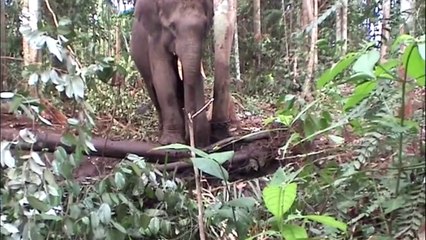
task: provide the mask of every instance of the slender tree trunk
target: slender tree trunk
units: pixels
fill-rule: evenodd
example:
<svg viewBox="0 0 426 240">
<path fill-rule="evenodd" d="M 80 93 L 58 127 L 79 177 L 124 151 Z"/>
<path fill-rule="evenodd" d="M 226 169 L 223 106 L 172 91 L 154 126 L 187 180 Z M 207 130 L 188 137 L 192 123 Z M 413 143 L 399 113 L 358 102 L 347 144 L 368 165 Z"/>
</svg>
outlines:
<svg viewBox="0 0 426 240">
<path fill-rule="evenodd" d="M 258 45 L 259 46 L 262 40 L 261 25 L 261 11 L 260 13 L 261 8 L 260 4 L 260 0 L 253 0 L 253 12 L 254 22 L 253 20 L 254 36 L 255 40 Z M 260 69 L 261 61 L 261 53 L 262 52 L 258 51 L 256 53 L 256 62 L 255 67 L 256 65 L 256 70 L 258 70 Z"/>
<path fill-rule="evenodd" d="M 390 34 L 390 26 L 388 23 L 390 19 L 390 15 L 391 5 L 390 7 L 391 1 L 389 0 L 383 0 L 382 3 L 382 12 L 383 16 L 381 30 L 382 34 L 381 39 L 382 44 L 381 47 L 381 59 L 382 63 L 385 60 L 388 47 L 387 46 L 387 41 L 389 40 Z"/>
<path fill-rule="evenodd" d="M 312 85 L 312 81 L 314 77 L 314 71 L 316 67 L 317 63 L 317 48 L 316 50 L 317 34 L 318 29 L 317 25 L 314 25 L 312 29 L 311 36 L 309 55 L 309 59 L 307 67 L 308 72 L 304 85 L 302 95 L 305 99 L 309 101 L 312 97 L 311 92 Z M 313 1 L 309 0 L 304 0 L 305 4 L 307 7 L 308 18 L 308 22 L 317 21 L 318 9 L 318 1 L 316 0 Z"/>
<path fill-rule="evenodd" d="M 239 48 L 239 44 L 238 27 L 237 18 L 235 18 L 234 35 L 234 54 L 235 62 L 236 76 L 236 80 L 237 82 L 241 82 L 242 81 L 241 76 L 240 63 Z"/>
<path fill-rule="evenodd" d="M 215 15 L 214 16 L 214 45 L 215 63 L 214 80 L 215 78 L 214 87 L 214 92 L 219 94 L 215 95 L 214 98 L 211 122 L 214 123 L 224 123 L 229 122 L 232 115 L 235 115 L 235 109 L 231 112 L 228 110 L 231 103 L 231 97 L 229 89 L 230 85 L 230 59 L 235 28 L 236 14 L 236 0 L 214 0 Z M 227 106 L 225 111 L 223 106 Z"/>
<path fill-rule="evenodd" d="M 338 8 L 336 12 L 336 42 L 340 42 L 339 51 L 340 55 L 345 55 L 347 50 L 347 14 L 348 0 L 341 0 Z"/>
<path fill-rule="evenodd" d="M 2 57 L 6 56 L 7 37 L 6 36 L 6 15 L 5 4 L 5 0 L 1 0 L 1 12 L 0 33 L 0 43 L 2 47 L 0 48 L 1 50 L 0 52 Z M 1 73 L 0 75 L 1 79 L 0 90 L 3 91 L 10 90 L 8 89 L 7 78 L 8 75 L 7 72 L 6 62 L 4 58 L 1 58 L 0 65 L 1 63 Z"/>
<path fill-rule="evenodd" d="M 345 55 L 347 51 L 348 35 L 348 0 L 342 0 L 342 4 L 341 27 L 342 34 L 341 35 L 343 41 L 344 39 L 344 42 L 342 46 L 342 55 Z"/>
<path fill-rule="evenodd" d="M 38 24 L 40 16 L 40 0 L 22 0 L 22 12 L 24 16 L 29 16 L 30 27 L 34 30 L 38 29 Z M 41 62 L 41 58 L 40 51 L 35 49 L 31 47 L 27 39 L 23 36 L 23 51 L 24 65 L 27 66 L 32 64 L 36 64 Z M 33 97 L 37 97 L 37 86 L 30 86 L 30 95 Z"/>
</svg>

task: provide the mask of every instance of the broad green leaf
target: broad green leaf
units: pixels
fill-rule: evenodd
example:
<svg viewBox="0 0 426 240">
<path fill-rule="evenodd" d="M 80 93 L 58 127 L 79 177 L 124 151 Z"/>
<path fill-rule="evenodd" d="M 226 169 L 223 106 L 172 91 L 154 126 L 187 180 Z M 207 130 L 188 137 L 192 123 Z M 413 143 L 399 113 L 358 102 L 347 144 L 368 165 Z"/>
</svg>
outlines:
<svg viewBox="0 0 426 240">
<path fill-rule="evenodd" d="M 0 226 L 3 227 L 7 232 L 11 234 L 16 233 L 20 232 L 19 231 L 19 229 L 15 226 L 9 223 L 5 223 Z"/>
<path fill-rule="evenodd" d="M 392 79 L 394 79 L 394 76 L 391 75 L 393 69 L 395 69 L 400 63 L 398 59 L 389 59 L 384 63 L 382 64 L 378 64 L 375 70 L 375 76 L 379 78 Z"/>
<path fill-rule="evenodd" d="M 126 229 L 119 223 L 113 220 L 111 220 L 112 225 L 118 230 L 123 233 L 127 233 Z"/>
<path fill-rule="evenodd" d="M 367 52 L 360 56 L 354 64 L 352 70 L 356 73 L 363 73 L 368 74 L 372 76 L 374 76 L 373 71 L 374 68 L 376 63 L 380 60 L 380 53 L 378 50 L 374 49 Z"/>
<path fill-rule="evenodd" d="M 371 73 L 356 73 L 349 76 L 345 82 L 349 82 L 356 83 L 361 82 L 367 80 L 371 80 L 375 79 L 375 76 Z"/>
<path fill-rule="evenodd" d="M 410 44 L 405 50 L 402 57 L 403 65 L 404 69 L 407 71 L 407 75 L 412 78 L 421 86 L 425 86 L 425 61 L 420 55 L 418 46 L 414 44 Z"/>
<path fill-rule="evenodd" d="M 51 53 L 56 56 L 56 57 L 61 63 L 63 59 L 61 51 L 62 50 L 62 46 L 60 45 L 59 44 L 58 40 L 54 39 L 50 37 L 49 37 L 47 38 L 46 39 L 46 44 L 49 51 Z"/>
<path fill-rule="evenodd" d="M 403 35 L 399 35 L 394 42 L 391 47 L 391 52 L 395 52 L 396 50 L 400 48 L 401 44 L 408 43 L 412 43 L 414 41 L 414 37 L 410 35 L 406 34 L 401 34 Z"/>
<path fill-rule="evenodd" d="M 392 212 L 397 209 L 401 208 L 406 203 L 403 197 L 399 197 L 395 198 L 392 198 L 387 200 L 383 203 L 384 213 L 384 214 L 388 214 Z"/>
<path fill-rule="evenodd" d="M 344 58 L 339 61 L 330 69 L 324 72 L 321 76 L 317 81 L 316 83 L 316 87 L 318 90 L 323 88 L 328 82 L 332 81 L 335 77 L 341 73 L 343 73 L 355 60 L 358 55 L 358 53 L 348 53 Z"/>
<path fill-rule="evenodd" d="M 90 215 L 90 221 L 92 229 L 94 229 L 98 228 L 100 221 L 97 213 L 95 212 L 91 212 Z"/>
<path fill-rule="evenodd" d="M 45 166 L 45 164 L 41 159 L 38 153 L 33 151 L 30 152 L 31 157 L 35 162 L 36 163 L 41 166 Z"/>
<path fill-rule="evenodd" d="M 1 144 L 1 150 L 0 159 L 1 165 L 2 167 L 6 166 L 9 168 L 14 168 L 16 165 L 16 161 L 12 154 L 10 150 L 10 142 L 4 141 L 2 141 Z"/>
<path fill-rule="evenodd" d="M 28 83 L 31 87 L 32 86 L 34 85 L 38 82 L 39 78 L 39 75 L 36 73 L 32 73 L 29 78 Z"/>
<path fill-rule="evenodd" d="M 122 189 L 125 185 L 125 178 L 121 172 L 116 172 L 115 174 L 114 181 L 118 189 Z"/>
<path fill-rule="evenodd" d="M 209 156 L 208 154 L 203 151 L 200 150 L 183 144 L 170 144 L 168 145 L 154 148 L 153 150 L 163 150 L 167 149 L 182 150 L 188 150 L 193 152 L 197 155 L 204 158 L 208 158 Z"/>
<path fill-rule="evenodd" d="M 100 207 L 97 212 L 98 212 L 98 214 L 100 222 L 104 223 L 105 224 L 109 223 L 111 219 L 111 209 L 109 205 L 105 203 L 102 203 Z"/>
<path fill-rule="evenodd" d="M 339 136 L 333 135 L 328 135 L 331 141 L 332 141 L 336 144 L 339 145 L 343 144 L 345 139 Z"/>
<path fill-rule="evenodd" d="M 209 154 L 209 156 L 210 158 L 215 160 L 220 165 L 233 158 L 234 154 L 234 151 L 228 151 L 224 152 L 214 153 Z"/>
<path fill-rule="evenodd" d="M 343 223 L 344 222 L 339 221 L 334 218 L 330 216 L 322 215 L 307 215 L 302 217 L 304 217 L 304 218 L 321 223 L 325 225 L 339 229 L 342 231 L 346 232 L 347 230 L 347 224 Z"/>
<path fill-rule="evenodd" d="M 249 208 L 250 209 L 255 206 L 256 202 L 256 200 L 252 197 L 241 197 L 227 202 L 227 205 L 237 207 Z"/>
<path fill-rule="evenodd" d="M 35 135 L 26 128 L 24 129 L 23 129 L 19 131 L 19 135 L 22 139 L 23 140 L 27 143 L 32 144 L 36 143 L 37 140 Z"/>
<path fill-rule="evenodd" d="M 41 212 L 46 212 L 52 208 L 45 203 L 36 198 L 37 197 L 32 196 L 28 196 L 27 199 L 30 205 L 34 208 L 40 211 Z"/>
<path fill-rule="evenodd" d="M 282 226 L 282 230 L 281 232 L 285 240 L 306 240 L 308 239 L 308 235 L 306 231 L 303 227 L 297 225 L 289 224 L 285 224 Z"/>
<path fill-rule="evenodd" d="M 217 163 L 216 162 L 209 159 L 201 158 L 191 158 L 191 160 L 194 166 L 198 168 L 199 170 L 223 180 L 227 181 L 229 177 L 229 175 L 226 169 L 225 169 Z"/>
<path fill-rule="evenodd" d="M 353 94 L 348 98 L 344 106 L 344 109 L 345 111 L 350 108 L 353 107 L 363 100 L 365 98 L 369 96 L 372 91 L 376 88 L 377 84 L 377 82 L 375 81 L 368 81 L 366 82 L 361 84 L 356 87 Z"/>
<path fill-rule="evenodd" d="M 82 211 L 82 210 L 79 205 L 75 204 L 72 204 L 69 209 L 70 209 L 70 215 L 69 215 L 71 219 L 77 220 L 79 218 Z"/>
<path fill-rule="evenodd" d="M 291 183 L 284 186 L 268 186 L 264 188 L 263 193 L 263 198 L 265 202 L 265 205 L 267 208 L 275 217 L 280 218 L 290 209 L 294 202 L 296 198 L 297 192 L 297 183 Z"/>
<path fill-rule="evenodd" d="M 425 62 L 426 59 L 426 55 L 425 51 L 426 51 L 425 47 L 425 43 L 422 43 L 418 44 L 418 47 L 419 53 L 421 57 Z"/>
<path fill-rule="evenodd" d="M 76 99 L 80 98 L 83 99 L 84 97 L 85 84 L 84 83 L 82 78 L 78 76 L 75 76 L 71 78 L 70 84 L 72 88 L 72 92 L 75 98 Z"/>
</svg>

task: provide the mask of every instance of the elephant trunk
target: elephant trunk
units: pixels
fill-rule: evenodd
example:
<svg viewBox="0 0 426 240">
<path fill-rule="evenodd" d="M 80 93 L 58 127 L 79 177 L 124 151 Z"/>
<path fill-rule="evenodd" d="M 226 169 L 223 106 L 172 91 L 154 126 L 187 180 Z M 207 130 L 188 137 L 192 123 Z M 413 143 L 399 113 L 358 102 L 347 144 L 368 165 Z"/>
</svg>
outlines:
<svg viewBox="0 0 426 240">
<path fill-rule="evenodd" d="M 186 38 L 184 44 L 177 44 L 177 52 L 182 64 L 184 88 L 184 106 L 186 114 L 190 113 L 194 114 L 204 106 L 204 92 L 203 79 L 201 73 L 202 39 L 195 37 L 191 38 Z M 196 116 L 193 122 L 195 143 L 199 146 L 204 146 L 208 145 L 209 141 L 210 126 L 207 120 L 207 116 L 205 110 L 203 112 Z"/>
</svg>

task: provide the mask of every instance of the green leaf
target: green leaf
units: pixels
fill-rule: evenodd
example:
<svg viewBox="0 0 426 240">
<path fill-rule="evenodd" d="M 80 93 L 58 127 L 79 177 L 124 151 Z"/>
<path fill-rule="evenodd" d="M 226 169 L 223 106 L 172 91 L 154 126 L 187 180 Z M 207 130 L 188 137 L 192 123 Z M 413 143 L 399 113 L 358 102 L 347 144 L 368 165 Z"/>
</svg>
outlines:
<svg viewBox="0 0 426 240">
<path fill-rule="evenodd" d="M 234 154 L 234 151 L 228 151 L 224 152 L 214 153 L 209 154 L 209 156 L 210 158 L 215 160 L 218 164 L 222 164 L 229 160 L 233 158 Z"/>
<path fill-rule="evenodd" d="M 425 86 L 425 61 L 420 55 L 418 46 L 414 44 L 410 44 L 405 50 L 402 57 L 403 65 L 404 69 L 407 71 L 407 75 L 412 78 L 421 86 Z"/>
<path fill-rule="evenodd" d="M 341 136 L 332 135 L 328 135 L 328 136 L 332 142 L 333 141 L 336 145 L 340 145 L 344 143 L 344 138 L 340 137 Z"/>
<path fill-rule="evenodd" d="M 401 44 L 410 43 L 412 43 L 414 41 L 414 37 L 410 35 L 406 34 L 401 34 L 403 35 L 399 35 L 394 42 L 391 47 L 391 52 L 394 52 L 400 48 Z"/>
<path fill-rule="evenodd" d="M 70 218 L 75 219 L 73 220 L 77 220 L 79 217 L 81 213 L 81 208 L 76 204 L 72 204 L 70 207 Z"/>
<path fill-rule="evenodd" d="M 356 73 L 350 76 L 349 76 L 345 82 L 350 82 L 355 83 L 362 82 L 368 80 L 374 80 L 375 78 L 375 76 L 370 73 Z"/>
<path fill-rule="evenodd" d="M 90 220 L 92 228 L 93 229 L 94 229 L 98 228 L 100 221 L 98 216 L 96 212 L 91 212 L 90 215 Z"/>
<path fill-rule="evenodd" d="M 264 188 L 263 193 L 263 198 L 265 202 L 265 205 L 267 208 L 275 217 L 280 218 L 290 209 L 294 202 L 296 198 L 297 192 L 297 183 L 291 183 L 284 186 L 268 186 Z"/>
<path fill-rule="evenodd" d="M 36 198 L 37 197 L 32 196 L 28 196 L 27 199 L 30 205 L 35 209 L 39 210 L 41 212 L 46 212 L 50 210 L 52 208 L 45 203 Z"/>
<path fill-rule="evenodd" d="M 339 61 L 330 69 L 324 72 L 321 76 L 317 81 L 316 83 L 316 87 L 318 90 L 323 88 L 327 83 L 331 81 L 338 75 L 344 72 L 355 60 L 358 55 L 358 53 L 348 53 L 344 58 Z"/>
<path fill-rule="evenodd" d="M 115 221 L 111 220 L 112 225 L 118 230 L 123 233 L 126 234 L 127 232 L 125 228 L 119 223 Z"/>
<path fill-rule="evenodd" d="M 193 152 L 197 155 L 204 158 L 209 158 L 209 155 L 203 151 L 191 147 L 183 144 L 170 144 L 168 145 L 154 148 L 153 150 L 162 150 L 166 149 L 181 150 L 188 150 Z"/>
<path fill-rule="evenodd" d="M 61 54 L 62 48 L 61 44 L 60 46 L 58 40 L 54 39 L 50 37 L 47 37 L 46 40 L 46 44 L 49 51 L 51 53 L 56 56 L 56 58 L 61 62 L 63 61 L 62 52 Z"/>
<path fill-rule="evenodd" d="M 377 66 L 375 70 L 375 73 L 376 77 L 381 78 L 390 79 L 394 79 L 394 76 L 391 75 L 393 69 L 395 69 L 400 63 L 401 62 L 397 59 L 388 59 L 385 63 L 379 64 Z"/>
<path fill-rule="evenodd" d="M 29 78 L 28 83 L 31 87 L 32 86 L 34 85 L 38 82 L 39 78 L 39 75 L 36 73 L 32 73 Z"/>
<path fill-rule="evenodd" d="M 114 181 L 118 189 L 122 189 L 125 185 L 125 178 L 121 172 L 116 172 L 115 174 Z"/>
<path fill-rule="evenodd" d="M 308 239 L 308 235 L 306 231 L 303 227 L 296 225 L 289 224 L 285 224 L 282 226 L 282 230 L 281 232 L 285 240 L 303 240 Z"/>
<path fill-rule="evenodd" d="M 360 56 L 353 66 L 353 71 L 357 73 L 363 73 L 368 74 L 372 76 L 374 76 L 373 71 L 374 68 L 376 63 L 380 60 L 380 53 L 377 49 L 373 49 Z"/>
<path fill-rule="evenodd" d="M 109 223 L 111 219 L 111 209 L 109 205 L 103 202 L 98 210 L 98 214 L 100 221 L 101 222 L 105 224 Z"/>
<path fill-rule="evenodd" d="M 304 218 L 321 223 L 325 225 L 339 229 L 342 231 L 346 232 L 347 230 L 347 224 L 343 223 L 344 222 L 339 221 L 334 218 L 330 216 L 322 215 L 307 215 L 302 217 L 304 217 Z"/>
<path fill-rule="evenodd" d="M 227 205 L 235 207 L 239 207 L 246 208 L 250 209 L 254 207 L 256 203 L 256 200 L 252 197 L 241 197 L 236 199 L 235 199 L 228 202 L 227 201 Z"/>
<path fill-rule="evenodd" d="M 353 107 L 363 100 L 365 98 L 369 96 L 372 91 L 376 88 L 377 84 L 377 82 L 375 81 L 369 81 L 359 85 L 355 88 L 354 92 L 347 100 L 344 106 L 344 109 L 345 111 L 352 107 Z"/>
<path fill-rule="evenodd" d="M 388 214 L 402 207 L 406 203 L 403 197 L 399 196 L 400 197 L 390 199 L 384 202 L 383 205 L 384 210 L 384 214 Z"/>
<path fill-rule="evenodd" d="M 223 180 L 227 181 L 229 177 L 228 171 L 214 161 L 210 159 L 200 158 L 191 158 L 193 165 L 203 172 L 207 173 L 220 179 Z"/>
<path fill-rule="evenodd" d="M 425 62 L 426 59 L 426 55 L 425 51 L 426 51 L 425 47 L 425 43 L 422 43 L 418 44 L 418 47 L 419 53 L 421 57 Z"/>
</svg>

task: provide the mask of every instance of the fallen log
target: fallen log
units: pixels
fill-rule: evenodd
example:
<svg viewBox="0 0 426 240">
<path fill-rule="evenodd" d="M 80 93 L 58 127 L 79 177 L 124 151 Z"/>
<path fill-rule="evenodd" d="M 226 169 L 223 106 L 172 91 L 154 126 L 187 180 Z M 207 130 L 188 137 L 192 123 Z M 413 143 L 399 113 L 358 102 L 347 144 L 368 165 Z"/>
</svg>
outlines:
<svg viewBox="0 0 426 240">
<path fill-rule="evenodd" d="M 164 161 L 165 158 L 169 158 L 169 162 L 180 159 L 190 157 L 189 152 L 180 150 L 153 150 L 161 145 L 147 142 L 131 141 L 114 141 L 107 139 L 94 137 L 92 143 L 97 151 L 91 151 L 85 155 L 115 158 L 124 158 L 130 153 L 147 158 L 152 161 L 156 161 L 159 160 Z M 20 143 L 17 147 L 23 150 L 27 150 L 31 149 L 34 151 L 39 151 L 46 150 L 49 152 L 54 152 L 58 146 L 62 146 L 68 153 L 73 153 L 75 149 L 61 143 L 61 139 L 62 135 L 57 133 L 52 132 L 32 130 L 35 135 L 37 140 L 35 144 Z M 12 128 L 1 128 L 1 139 L 4 140 L 13 141 L 19 137 L 19 130 Z M 248 142 L 268 138 L 269 134 L 261 134 L 255 135 L 249 138 L 243 138 L 240 142 Z M 204 149 L 209 152 L 219 149 L 216 147 L 222 144 L 215 144 Z M 238 137 L 233 137 L 225 140 L 227 143 L 232 142 L 233 146 L 238 141 Z"/>
</svg>

